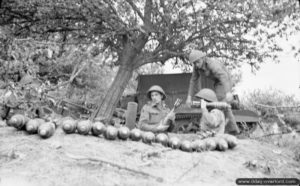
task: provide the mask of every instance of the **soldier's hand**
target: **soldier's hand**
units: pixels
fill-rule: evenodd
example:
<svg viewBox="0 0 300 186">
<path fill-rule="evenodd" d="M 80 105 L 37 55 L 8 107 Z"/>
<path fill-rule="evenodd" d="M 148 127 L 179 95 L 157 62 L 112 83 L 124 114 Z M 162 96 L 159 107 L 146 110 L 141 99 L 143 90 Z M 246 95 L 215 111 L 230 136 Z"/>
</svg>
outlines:
<svg viewBox="0 0 300 186">
<path fill-rule="evenodd" d="M 170 120 L 174 121 L 175 119 L 175 113 L 171 111 L 171 112 L 168 113 L 167 118 Z"/>
<path fill-rule="evenodd" d="M 227 92 L 225 98 L 225 102 L 229 103 L 233 102 L 234 98 L 233 99 L 233 94 L 229 92 Z"/>
<path fill-rule="evenodd" d="M 201 109 L 208 107 L 207 106 L 207 102 L 203 99 L 201 99 Z"/>
<path fill-rule="evenodd" d="M 189 107 L 191 107 L 192 103 L 192 101 L 191 96 L 188 96 L 186 101 L 186 105 Z"/>
<path fill-rule="evenodd" d="M 163 124 L 163 122 L 162 122 L 157 126 L 157 130 L 160 131 L 166 131 L 168 129 L 170 125 Z"/>
</svg>

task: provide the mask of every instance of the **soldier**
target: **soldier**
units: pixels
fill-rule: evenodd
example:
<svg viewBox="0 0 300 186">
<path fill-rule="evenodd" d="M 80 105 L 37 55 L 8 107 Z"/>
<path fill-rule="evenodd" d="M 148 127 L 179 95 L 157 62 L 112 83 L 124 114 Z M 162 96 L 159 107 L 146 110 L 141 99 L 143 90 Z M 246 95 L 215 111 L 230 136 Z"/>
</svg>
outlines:
<svg viewBox="0 0 300 186">
<path fill-rule="evenodd" d="M 148 90 L 147 95 L 147 96 L 151 101 L 144 105 L 141 111 L 140 119 L 138 123 L 138 127 L 142 130 L 146 131 L 159 132 L 164 132 L 168 130 L 171 130 L 174 125 L 175 121 L 175 114 L 174 112 L 170 112 L 170 109 L 166 107 L 163 100 L 167 99 L 166 98 L 166 95 L 164 91 L 160 86 L 156 85 L 154 85 Z"/>
<path fill-rule="evenodd" d="M 225 116 L 222 110 L 218 109 L 219 108 L 214 108 L 209 111 L 208 112 L 207 106 L 207 102 L 218 102 L 217 97 L 213 90 L 209 89 L 202 89 L 202 90 L 198 92 L 195 96 L 195 97 L 200 99 L 201 101 L 201 108 L 202 116 L 200 122 L 200 129 L 204 131 L 208 130 L 216 132 L 216 134 L 224 134 L 225 130 L 226 123 Z"/>
<path fill-rule="evenodd" d="M 231 92 L 232 86 L 231 79 L 229 74 L 224 65 L 217 61 L 206 57 L 205 53 L 197 50 L 193 50 L 189 56 L 189 60 L 193 65 L 193 72 L 191 77 L 190 82 L 186 104 L 191 105 L 192 100 L 192 96 L 194 95 L 196 90 L 202 88 L 201 81 L 201 76 L 203 75 L 215 81 L 214 86 L 215 91 L 218 101 L 222 101 L 231 104 L 233 101 L 233 96 Z M 227 130 L 232 134 L 237 134 L 240 132 L 237 126 L 235 119 L 231 110 L 225 113 L 231 124 L 229 125 Z"/>
</svg>

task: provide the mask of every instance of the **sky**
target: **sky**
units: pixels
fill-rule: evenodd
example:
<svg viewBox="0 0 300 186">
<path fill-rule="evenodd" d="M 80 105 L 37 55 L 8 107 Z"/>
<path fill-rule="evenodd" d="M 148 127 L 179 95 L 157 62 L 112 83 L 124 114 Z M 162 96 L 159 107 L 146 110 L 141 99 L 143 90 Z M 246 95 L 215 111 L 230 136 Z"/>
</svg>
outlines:
<svg viewBox="0 0 300 186">
<path fill-rule="evenodd" d="M 279 38 L 278 42 L 283 49 L 279 56 L 279 63 L 271 62 L 273 61 L 268 60 L 260 66 L 260 70 L 253 74 L 249 65 L 245 65 L 241 67 L 242 75 L 242 81 L 237 85 L 236 90 L 237 94 L 242 94 L 246 92 L 251 90 L 256 89 L 266 90 L 270 88 L 274 88 L 280 90 L 285 93 L 291 95 L 295 95 L 300 101 L 300 60 L 298 55 L 298 62 L 291 50 L 292 45 L 298 48 L 300 47 L 300 33 L 290 37 L 288 41 L 284 39 Z"/>
<path fill-rule="evenodd" d="M 242 95 L 247 92 L 256 89 L 266 90 L 270 88 L 278 89 L 285 93 L 289 95 L 293 95 L 300 100 L 300 61 L 297 61 L 290 49 L 291 49 L 291 45 L 296 45 L 294 46 L 300 47 L 300 33 L 293 36 L 288 41 L 281 39 L 279 41 L 282 46 L 284 50 L 279 57 L 280 63 L 275 63 L 271 61 L 267 61 L 260 66 L 260 70 L 255 73 L 255 74 L 251 72 L 251 68 L 248 64 L 241 67 L 242 74 L 242 78 L 241 82 L 237 85 L 235 89 L 235 93 Z M 164 68 L 166 73 L 181 73 L 181 69 L 173 69 L 171 64 L 167 63 Z"/>
<path fill-rule="evenodd" d="M 274 88 L 282 91 L 287 94 L 291 95 L 295 95 L 300 100 L 300 63 L 294 58 L 290 56 L 285 55 L 280 57 L 280 63 L 276 64 L 272 62 L 267 62 L 269 63 L 262 64 L 260 70 L 254 74 L 251 71 L 250 66 L 242 66 L 242 80 L 237 86 L 235 90 L 239 95 L 251 90 L 256 89 L 266 90 L 270 88 Z"/>
</svg>

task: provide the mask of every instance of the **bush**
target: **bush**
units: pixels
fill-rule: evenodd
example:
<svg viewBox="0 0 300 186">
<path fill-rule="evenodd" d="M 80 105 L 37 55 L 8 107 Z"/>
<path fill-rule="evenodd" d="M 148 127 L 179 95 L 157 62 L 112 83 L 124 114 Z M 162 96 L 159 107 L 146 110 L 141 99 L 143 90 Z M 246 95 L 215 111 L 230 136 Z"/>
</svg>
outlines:
<svg viewBox="0 0 300 186">
<path fill-rule="evenodd" d="M 257 104 L 258 104 L 276 107 L 293 107 L 300 106 L 300 101 L 296 99 L 295 95 L 290 95 L 286 94 L 280 90 L 272 88 L 270 88 L 265 90 L 257 89 L 253 90 L 252 92 L 248 92 L 245 94 L 241 96 L 241 107 L 245 109 L 248 109 L 254 111 L 262 111 L 265 109 L 263 108 L 257 107 L 256 103 Z"/>
<path fill-rule="evenodd" d="M 300 131 L 300 112 L 291 112 L 293 113 L 288 113 L 284 115 L 284 118 L 283 118 L 286 123 L 287 123 L 293 128 Z"/>
<path fill-rule="evenodd" d="M 247 93 L 241 97 L 241 107 L 256 112 L 263 117 L 262 119 L 266 122 L 278 122 L 282 123 L 281 119 L 291 126 L 292 128 L 296 128 L 300 123 L 300 119 L 298 118 L 300 114 L 300 101 L 296 99 L 294 95 L 289 95 L 279 90 L 272 88 L 264 90 L 257 89 Z"/>
</svg>

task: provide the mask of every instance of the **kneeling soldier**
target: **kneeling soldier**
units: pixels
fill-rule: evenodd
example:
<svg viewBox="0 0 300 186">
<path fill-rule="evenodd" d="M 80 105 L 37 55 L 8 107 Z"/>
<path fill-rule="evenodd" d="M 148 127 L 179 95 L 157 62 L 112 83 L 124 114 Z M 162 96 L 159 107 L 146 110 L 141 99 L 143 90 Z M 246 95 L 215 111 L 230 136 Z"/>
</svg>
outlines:
<svg viewBox="0 0 300 186">
<path fill-rule="evenodd" d="M 200 122 L 200 130 L 205 131 L 210 130 L 208 131 L 213 131 L 217 134 L 223 134 L 225 131 L 226 122 L 224 113 L 221 109 L 221 108 L 211 108 L 209 111 L 207 108 L 207 103 L 212 102 L 218 102 L 217 96 L 216 95 L 214 91 L 210 89 L 202 89 L 202 90 L 198 92 L 195 96 L 195 97 L 200 99 L 201 101 L 201 108 L 202 116 Z M 224 109 L 226 109 L 227 108 L 222 108 Z"/>
</svg>

